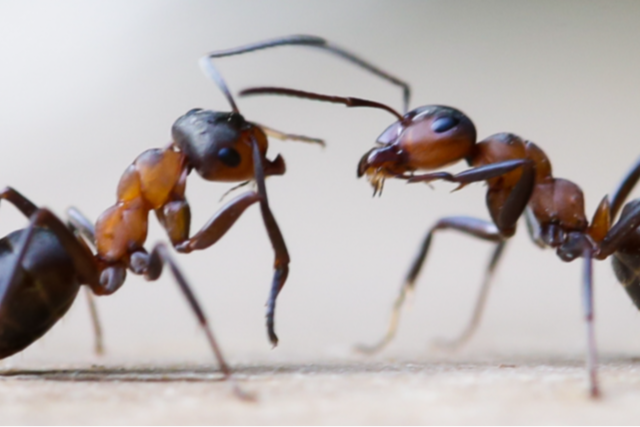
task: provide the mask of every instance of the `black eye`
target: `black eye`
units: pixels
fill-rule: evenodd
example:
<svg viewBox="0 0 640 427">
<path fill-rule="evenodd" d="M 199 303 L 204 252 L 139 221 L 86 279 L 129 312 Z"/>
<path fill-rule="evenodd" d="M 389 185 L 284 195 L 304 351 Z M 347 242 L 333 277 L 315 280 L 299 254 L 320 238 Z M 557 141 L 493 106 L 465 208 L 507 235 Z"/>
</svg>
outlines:
<svg viewBox="0 0 640 427">
<path fill-rule="evenodd" d="M 456 117 L 446 116 L 445 117 L 441 117 L 434 120 L 431 126 L 432 130 L 437 133 L 442 133 L 447 131 L 458 125 L 459 121 Z"/>
<path fill-rule="evenodd" d="M 217 154 L 218 158 L 227 166 L 232 167 L 237 167 L 241 162 L 241 156 L 235 149 L 226 147 L 219 150 Z"/>
</svg>

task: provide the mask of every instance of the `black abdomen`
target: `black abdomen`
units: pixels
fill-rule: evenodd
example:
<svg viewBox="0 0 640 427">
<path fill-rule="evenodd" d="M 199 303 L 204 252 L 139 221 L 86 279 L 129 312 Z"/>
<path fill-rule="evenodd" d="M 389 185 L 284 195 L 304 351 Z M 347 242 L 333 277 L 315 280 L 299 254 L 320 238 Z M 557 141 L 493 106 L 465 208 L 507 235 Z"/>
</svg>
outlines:
<svg viewBox="0 0 640 427">
<path fill-rule="evenodd" d="M 624 254 L 616 253 L 612 259 L 612 263 L 615 274 L 619 281 L 624 287 L 626 291 L 632 300 L 636 307 L 640 309 L 640 279 L 638 276 L 640 273 L 640 253 L 634 254 Z"/>
<path fill-rule="evenodd" d="M 0 307 L 0 358 L 4 358 L 22 350 L 46 333 L 68 310 L 73 302 L 79 289 L 79 285 L 72 260 L 54 235 L 46 229 L 37 228 L 25 257 Z M 15 261 L 17 247 L 24 230 L 19 230 L 0 240 L 0 274 L 7 274 Z"/>
</svg>

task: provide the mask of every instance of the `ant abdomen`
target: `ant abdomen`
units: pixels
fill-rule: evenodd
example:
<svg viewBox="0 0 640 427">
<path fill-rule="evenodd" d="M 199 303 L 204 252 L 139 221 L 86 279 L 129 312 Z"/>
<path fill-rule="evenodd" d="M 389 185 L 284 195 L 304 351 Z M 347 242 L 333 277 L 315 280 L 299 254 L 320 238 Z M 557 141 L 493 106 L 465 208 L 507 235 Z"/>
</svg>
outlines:
<svg viewBox="0 0 640 427">
<path fill-rule="evenodd" d="M 17 273 L 21 285 L 6 295 L 0 318 L 0 360 L 24 349 L 46 333 L 70 308 L 79 290 L 80 284 L 76 275 L 73 262 L 54 234 L 45 228 L 36 228 L 32 237 L 32 245 L 26 253 L 25 257 Z M 24 228 L 14 232 L 0 240 L 0 270 L 8 271 L 16 256 L 15 251 L 25 232 Z"/>
<path fill-rule="evenodd" d="M 635 231 L 630 239 L 629 251 L 620 250 L 613 255 L 612 262 L 613 269 L 618 280 L 621 283 L 636 307 L 640 310 L 640 249 L 640 236 Z M 634 251 L 633 244 L 637 245 Z"/>
<path fill-rule="evenodd" d="M 628 234 L 620 244 L 612 258 L 612 264 L 614 272 L 618 280 L 623 286 L 637 308 L 640 309 L 640 229 L 636 228 Z M 621 214 L 622 219 L 634 208 L 640 204 L 640 199 L 636 199 L 625 205 Z"/>
</svg>

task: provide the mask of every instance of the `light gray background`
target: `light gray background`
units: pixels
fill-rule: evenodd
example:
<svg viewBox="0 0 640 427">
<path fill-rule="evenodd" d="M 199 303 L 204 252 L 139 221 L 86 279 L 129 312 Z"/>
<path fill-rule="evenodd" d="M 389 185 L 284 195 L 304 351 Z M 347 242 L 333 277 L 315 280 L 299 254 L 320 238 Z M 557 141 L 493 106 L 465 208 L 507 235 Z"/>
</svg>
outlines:
<svg viewBox="0 0 640 427">
<path fill-rule="evenodd" d="M 456 106 L 471 116 L 481 137 L 507 130 L 539 143 L 553 162 L 555 175 L 573 180 L 584 189 L 589 216 L 639 155 L 637 119 L 640 110 L 639 3 L 630 1 L 452 2 L 429 1 L 215 2 L 182 1 L 40 2 L 1 1 L 0 6 L 0 183 L 14 186 L 37 203 L 61 213 L 72 204 L 94 219 L 115 201 L 115 189 L 121 173 L 143 150 L 168 143 L 172 121 L 193 107 L 229 110 L 223 97 L 198 69 L 197 60 L 204 52 L 288 34 L 304 33 L 324 36 L 412 83 L 414 106 L 437 103 Z M 488 218 L 481 184 L 450 195 L 451 185 L 437 183 L 434 188 L 389 181 L 381 198 L 372 199 L 369 184 L 354 177 L 357 161 L 392 119 L 388 113 L 287 99 L 239 99 L 240 111 L 249 119 L 283 130 L 326 138 L 327 149 L 295 143 L 272 142 L 269 157 L 282 153 L 288 165 L 287 175 L 267 180 L 270 201 L 292 255 L 291 274 L 278 302 L 277 329 L 282 343 L 272 352 L 266 338 L 263 306 L 271 280 L 273 254 L 256 207 L 247 212 L 222 241 L 206 251 L 178 257 L 208 313 L 230 362 L 348 357 L 355 342 L 375 340 L 385 328 L 391 303 L 426 228 L 442 215 L 465 214 Z M 505 256 L 483 325 L 466 353 L 582 354 L 585 343 L 580 301 L 580 263 L 567 264 L 531 245 L 522 225 Z M 182 298 L 169 277 L 152 284 L 132 275 L 117 295 L 99 300 L 109 357 L 143 360 L 209 360 L 209 350 Z M 442 234 L 436 241 L 410 312 L 403 316 L 399 338 L 387 354 L 419 359 L 428 353 L 428 340 L 458 333 L 468 318 L 491 247 L 454 234 Z M 306 90 L 370 98 L 400 108 L 400 91 L 330 55 L 311 49 L 290 47 L 216 61 L 233 91 L 254 85 L 283 85 Z M 595 265 L 597 336 L 601 352 L 640 354 L 640 316 L 616 281 L 608 261 Z M 79 299 L 70 312 L 45 338 L 2 364 L 9 366 L 35 360 L 92 360 L 92 336 L 84 299 Z M 186 192 L 192 205 L 194 232 L 219 208 L 218 200 L 230 185 L 205 182 L 193 173 Z M 2 235 L 25 224 L 25 220 L 4 203 L 0 216 Z M 152 217 L 149 243 L 166 238 Z"/>
</svg>

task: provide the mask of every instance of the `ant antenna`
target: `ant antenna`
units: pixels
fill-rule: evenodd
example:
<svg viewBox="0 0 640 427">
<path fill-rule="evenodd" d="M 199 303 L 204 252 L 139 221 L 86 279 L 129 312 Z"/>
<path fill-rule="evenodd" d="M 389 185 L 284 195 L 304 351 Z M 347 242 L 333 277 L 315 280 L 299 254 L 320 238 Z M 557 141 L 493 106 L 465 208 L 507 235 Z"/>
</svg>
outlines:
<svg viewBox="0 0 640 427">
<path fill-rule="evenodd" d="M 373 101 L 352 97 L 345 97 L 324 95 L 315 93 L 292 89 L 273 87 L 257 87 L 243 90 L 239 93 L 240 96 L 263 95 L 263 94 L 274 95 L 279 95 L 316 100 L 325 102 L 345 104 L 348 107 L 366 107 L 382 109 L 394 115 L 399 121 L 403 121 L 403 116 L 389 106 Z"/>
<path fill-rule="evenodd" d="M 230 49 L 211 52 L 206 55 L 203 59 L 210 59 L 236 55 L 280 46 L 291 45 L 307 46 L 322 49 L 341 57 L 374 74 L 402 88 L 403 92 L 403 112 L 406 113 L 409 107 L 411 92 L 409 84 L 402 80 L 386 72 L 353 54 L 333 44 L 322 38 L 308 35 L 291 35 L 250 44 Z M 216 79 L 212 74 L 206 73 L 222 88 L 220 74 Z M 231 97 L 227 92 L 227 98 Z"/>
<path fill-rule="evenodd" d="M 200 58 L 199 63 L 202 70 L 211 80 L 213 80 L 225 96 L 231 106 L 233 113 L 239 114 L 239 110 L 222 76 L 218 70 L 214 65 L 212 61 L 211 62 L 207 56 Z"/>
</svg>

